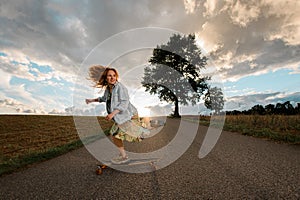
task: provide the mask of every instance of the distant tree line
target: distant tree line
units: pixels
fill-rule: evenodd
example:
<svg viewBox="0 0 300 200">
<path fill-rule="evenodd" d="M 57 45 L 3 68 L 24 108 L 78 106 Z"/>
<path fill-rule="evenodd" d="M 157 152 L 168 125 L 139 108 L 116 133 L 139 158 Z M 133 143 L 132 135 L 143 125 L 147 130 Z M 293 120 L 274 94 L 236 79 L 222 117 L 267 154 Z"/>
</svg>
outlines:
<svg viewBox="0 0 300 200">
<path fill-rule="evenodd" d="M 300 103 L 296 103 L 298 104 L 294 107 L 290 102 L 291 101 L 287 101 L 284 103 L 277 103 L 276 105 L 270 104 L 269 104 L 265 106 L 259 105 L 259 104 L 252 107 L 251 109 L 242 111 L 235 110 L 231 111 L 226 111 L 226 115 L 237 115 L 241 114 L 248 115 L 271 115 L 275 114 L 286 115 L 295 115 L 300 114 Z"/>
</svg>

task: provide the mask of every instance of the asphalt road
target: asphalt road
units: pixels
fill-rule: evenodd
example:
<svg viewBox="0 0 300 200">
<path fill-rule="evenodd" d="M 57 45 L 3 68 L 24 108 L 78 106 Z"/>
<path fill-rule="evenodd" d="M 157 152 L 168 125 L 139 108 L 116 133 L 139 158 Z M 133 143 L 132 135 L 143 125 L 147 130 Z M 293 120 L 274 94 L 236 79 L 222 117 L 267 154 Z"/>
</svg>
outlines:
<svg viewBox="0 0 300 200">
<path fill-rule="evenodd" d="M 0 199 L 300 199 L 300 145 L 278 144 L 274 142 L 223 131 L 216 145 L 210 153 L 202 159 L 198 158 L 198 154 L 208 127 L 199 126 L 196 137 L 186 152 L 177 160 L 168 166 L 159 170 L 147 173 L 127 173 L 108 168 L 102 175 L 96 175 L 95 171 L 98 161 L 84 147 L 45 162 L 33 165 L 23 170 L 0 177 Z M 128 150 L 138 152 L 148 152 L 160 148 L 166 144 L 174 137 L 179 123 L 179 119 L 168 119 L 167 124 L 160 133 L 137 144 L 126 144 Z"/>
</svg>

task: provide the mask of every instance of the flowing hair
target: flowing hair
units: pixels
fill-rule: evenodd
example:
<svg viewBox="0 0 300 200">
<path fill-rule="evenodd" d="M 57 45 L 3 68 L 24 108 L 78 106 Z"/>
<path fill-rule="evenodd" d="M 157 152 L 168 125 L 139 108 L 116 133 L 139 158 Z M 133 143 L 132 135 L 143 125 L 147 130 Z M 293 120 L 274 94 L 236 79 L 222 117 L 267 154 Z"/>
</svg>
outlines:
<svg viewBox="0 0 300 200">
<path fill-rule="evenodd" d="M 91 66 L 89 69 L 89 77 L 88 79 L 92 81 L 94 83 L 93 87 L 99 88 L 103 88 L 107 86 L 108 84 L 106 80 L 108 71 L 111 70 L 115 72 L 117 80 L 118 80 L 119 76 L 119 75 L 116 69 L 114 68 L 106 67 L 99 65 L 94 65 L 96 66 Z"/>
</svg>

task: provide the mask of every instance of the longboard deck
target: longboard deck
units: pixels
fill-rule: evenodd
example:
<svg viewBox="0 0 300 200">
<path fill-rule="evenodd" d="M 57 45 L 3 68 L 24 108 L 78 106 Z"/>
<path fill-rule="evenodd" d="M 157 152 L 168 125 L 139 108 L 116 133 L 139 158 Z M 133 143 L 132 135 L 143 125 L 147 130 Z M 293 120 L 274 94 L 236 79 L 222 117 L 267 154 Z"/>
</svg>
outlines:
<svg viewBox="0 0 300 200">
<path fill-rule="evenodd" d="M 130 159 L 128 162 L 120 164 L 115 164 L 110 161 L 103 161 L 103 163 L 102 164 L 98 164 L 97 167 L 96 173 L 98 174 L 102 174 L 104 169 L 109 168 L 113 168 L 118 166 L 122 167 L 122 166 L 126 167 L 127 166 L 146 165 L 150 165 L 153 170 L 153 171 L 157 169 L 155 165 L 155 163 L 161 159 L 162 158 L 150 158 L 148 159 Z"/>
</svg>

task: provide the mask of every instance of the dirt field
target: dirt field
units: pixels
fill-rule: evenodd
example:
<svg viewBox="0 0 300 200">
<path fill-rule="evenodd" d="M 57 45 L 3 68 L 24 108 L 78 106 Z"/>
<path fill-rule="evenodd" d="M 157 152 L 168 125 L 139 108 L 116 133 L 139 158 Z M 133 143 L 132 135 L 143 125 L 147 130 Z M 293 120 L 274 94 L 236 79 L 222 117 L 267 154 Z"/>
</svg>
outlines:
<svg viewBox="0 0 300 200">
<path fill-rule="evenodd" d="M 36 152 L 46 151 L 49 149 L 61 146 L 79 140 L 73 117 L 71 116 L 62 116 L 40 115 L 1 115 L 0 120 L 0 162 L 12 158 L 21 157 Z M 88 122 L 92 117 L 82 117 L 80 128 L 85 129 L 88 135 L 97 134 L 98 130 L 93 127 L 90 127 Z M 112 125 L 101 117 L 98 117 L 99 123 L 103 129 L 109 128 Z"/>
</svg>

